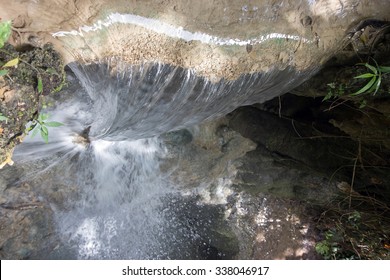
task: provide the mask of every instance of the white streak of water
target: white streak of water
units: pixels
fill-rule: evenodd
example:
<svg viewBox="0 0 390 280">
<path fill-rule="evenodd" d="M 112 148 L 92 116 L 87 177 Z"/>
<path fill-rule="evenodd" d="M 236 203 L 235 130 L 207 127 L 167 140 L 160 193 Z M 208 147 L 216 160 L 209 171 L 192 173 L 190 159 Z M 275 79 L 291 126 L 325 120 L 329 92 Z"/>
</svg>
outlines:
<svg viewBox="0 0 390 280">
<path fill-rule="evenodd" d="M 170 37 L 181 39 L 187 41 L 199 41 L 206 44 L 225 45 L 231 46 L 232 45 L 245 46 L 249 44 L 260 44 L 272 39 L 287 39 L 304 42 L 305 43 L 312 43 L 313 41 L 298 35 L 285 34 L 281 33 L 270 33 L 246 40 L 241 40 L 237 38 L 222 38 L 199 32 L 192 32 L 184 29 L 180 26 L 178 27 L 161 21 L 156 19 L 153 19 L 131 14 L 126 14 L 112 13 L 104 20 L 100 20 L 91 26 L 84 25 L 77 30 L 53 32 L 52 37 L 77 36 L 84 36 L 84 33 L 94 32 L 110 26 L 117 23 L 126 24 L 131 24 L 142 27 L 157 33 L 166 35 Z"/>
</svg>

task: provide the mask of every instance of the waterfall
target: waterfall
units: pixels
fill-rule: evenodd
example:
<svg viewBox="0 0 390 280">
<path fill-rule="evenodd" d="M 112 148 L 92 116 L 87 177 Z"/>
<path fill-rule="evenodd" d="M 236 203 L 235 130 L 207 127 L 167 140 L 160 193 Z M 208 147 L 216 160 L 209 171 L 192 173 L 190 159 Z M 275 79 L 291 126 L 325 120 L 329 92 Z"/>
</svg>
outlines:
<svg viewBox="0 0 390 280">
<path fill-rule="evenodd" d="M 49 128 L 49 144 L 44 143 L 39 137 L 28 137 L 14 152 L 15 167 L 2 173 L 9 175 L 9 186 L 17 186 L 26 182 L 39 194 L 40 199 L 48 202 L 53 210 L 57 236 L 54 248 L 35 253 L 34 258 L 133 259 L 201 258 L 209 248 L 207 244 L 216 238 L 211 225 L 224 215 L 217 205 L 212 216 L 205 206 L 199 206 L 192 196 L 182 196 L 180 187 L 170 181 L 169 176 L 160 170 L 160 165 L 168 155 L 163 139 L 158 136 L 162 133 L 196 124 L 207 118 L 219 116 L 234 108 L 243 97 L 236 94 L 237 87 L 249 88 L 262 80 L 267 81 L 266 77 L 245 76 L 239 81 L 214 84 L 196 75 L 191 71 L 160 64 L 127 67 L 116 72 L 105 63 L 85 66 L 71 65 L 72 72 L 69 76 L 70 86 L 58 95 L 59 100 L 49 98 L 54 105 L 45 111 L 51 119 L 64 123 L 60 128 Z M 216 257 L 225 257 L 231 253 L 216 252 Z M 57 200 L 59 192 L 65 192 L 64 197 Z M 268 88 L 277 87 L 270 82 Z"/>
<path fill-rule="evenodd" d="M 66 60 L 69 85 L 58 94 L 47 98 L 54 105 L 42 110 L 52 119 L 65 125 L 49 129 L 49 143 L 45 144 L 40 138 L 27 136 L 22 144 L 17 146 L 13 158 L 16 166 L 0 171 L 0 181 L 5 182 L 8 189 L 27 185 L 37 196 L 37 201 L 46 203 L 52 212 L 55 228 L 45 247 L 31 254 L 30 258 L 77 259 L 107 259 L 234 258 L 238 249 L 230 245 L 229 238 L 211 228 L 216 225 L 225 230 L 223 205 L 232 193 L 230 178 L 217 178 L 217 189 L 211 204 L 199 203 L 199 194 L 172 180 L 168 171 L 160 168 L 167 160 L 174 162 L 177 155 L 170 155 L 162 134 L 192 127 L 204 122 L 224 116 L 240 106 L 264 102 L 289 91 L 313 75 L 327 58 L 338 49 L 343 39 L 344 29 L 339 27 L 350 23 L 338 7 L 326 6 L 330 11 L 316 7 L 315 1 L 299 1 L 288 5 L 264 2 L 261 7 L 238 2 L 228 7 L 209 8 L 218 3 L 209 2 L 192 7 L 166 7 L 164 3 L 154 3 L 150 11 L 142 12 L 143 2 L 133 7 L 118 7 L 123 13 L 116 12 L 111 1 L 102 1 L 102 6 L 85 9 L 86 1 L 80 1 L 73 12 L 62 9 L 63 1 L 36 1 L 27 7 L 40 18 L 43 10 L 48 22 L 47 32 Z M 52 6 L 57 7 L 67 18 L 59 23 Z M 197 186 L 212 185 L 208 177 L 192 183 Z M 210 10 L 221 18 L 216 20 L 205 10 Z M 225 252 L 213 245 L 225 243 Z M 355 8 L 346 6 L 345 12 L 353 12 Z M 42 27 L 34 20 L 31 28 Z"/>
<path fill-rule="evenodd" d="M 108 61 L 81 66 L 74 63 L 70 66 L 87 93 L 92 104 L 93 116 L 90 134 L 92 138 L 116 140 L 129 139 L 137 139 L 154 136 L 166 132 L 192 126 L 201 122 L 223 116 L 240 106 L 268 100 L 301 83 L 307 76 L 307 72 L 299 72 L 290 67 L 282 71 L 276 69 L 266 73 L 258 73 L 242 75 L 239 79 L 233 81 L 223 80 L 214 83 L 203 77 L 197 76 L 194 71 L 164 64 L 146 64 L 138 66 L 128 65 L 114 59 Z"/>
</svg>

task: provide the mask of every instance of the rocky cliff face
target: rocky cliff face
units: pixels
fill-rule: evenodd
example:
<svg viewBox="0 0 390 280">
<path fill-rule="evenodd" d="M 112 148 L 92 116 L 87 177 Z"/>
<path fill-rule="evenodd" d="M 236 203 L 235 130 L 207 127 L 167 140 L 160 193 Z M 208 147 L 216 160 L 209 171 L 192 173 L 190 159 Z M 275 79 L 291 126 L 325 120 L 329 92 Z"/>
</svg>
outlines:
<svg viewBox="0 0 390 280">
<path fill-rule="evenodd" d="M 0 172 L 1 211 L 0 255 L 4 258 L 122 258 L 126 257 L 151 258 L 316 258 L 315 245 L 326 232 L 342 229 L 336 236 L 367 243 L 343 243 L 348 257 L 387 258 L 388 230 L 388 146 L 388 80 L 384 79 L 381 91 L 377 96 L 358 99 L 340 95 L 324 103 L 321 99 L 329 93 L 328 84 L 337 84 L 354 91 L 363 85 L 354 82 L 356 63 L 372 57 L 382 65 L 388 65 L 388 26 L 385 21 L 389 13 L 388 1 L 239 1 L 226 4 L 220 1 L 45 1 L 13 1 L 0 11 L 0 18 L 13 20 L 12 42 L 22 53 L 36 49 L 45 50 L 44 44 L 50 41 L 68 66 L 68 86 L 60 93 L 47 99 L 58 107 L 50 110 L 69 123 L 48 147 L 28 139 L 19 151 L 20 166 L 6 167 Z M 25 117 L 16 113 L 2 130 L 2 143 L 8 144 L 11 138 L 22 133 L 24 124 L 33 117 L 40 100 L 34 97 L 28 103 L 29 115 Z M 127 145 L 127 141 L 161 134 L 158 148 L 137 142 Z M 1 113 L 12 112 L 11 104 L 23 102 L 23 97 L 10 103 L 8 90 L 3 90 Z M 141 161 L 135 151 L 149 155 L 160 149 L 164 150 L 151 165 Z M 132 224 L 147 224 L 154 219 L 171 222 L 135 232 Z M 167 183 L 175 187 L 162 191 L 169 194 L 159 205 L 155 189 Z M 131 243 L 136 253 L 115 250 L 122 239 Z M 144 237 L 149 251 L 126 237 L 133 235 Z M 144 190 L 144 181 L 148 183 L 148 195 L 134 205 L 132 200 Z M 142 217 L 149 204 L 160 216 Z M 108 208 L 94 206 L 107 198 L 113 198 Z M 116 144 L 93 143 L 102 136 Z M 380 253 L 375 256 L 364 255 L 364 247 Z M 155 245 L 155 237 L 161 233 L 163 243 Z M 322 213 L 341 214 L 326 219 Z M 290 95 L 278 96 L 290 91 L 303 97 Z M 135 191 L 131 188 L 133 184 L 143 186 Z M 340 69 L 349 63 L 353 70 Z M 111 170 L 108 181 L 102 174 Z M 37 88 L 36 79 L 32 83 L 32 92 Z M 372 235 L 369 245 L 364 239 Z M 207 119 L 207 124 L 194 126 Z"/>
<path fill-rule="evenodd" d="M 138 64 L 146 62 L 159 62 L 195 70 L 199 75 L 214 79 L 235 79 L 244 73 L 266 72 L 274 68 L 283 69 L 290 65 L 300 71 L 314 68 L 321 65 L 333 54 L 343 46 L 347 33 L 350 37 L 356 32 L 355 28 L 361 20 L 369 18 L 384 20 L 388 14 L 388 2 L 379 0 L 373 1 L 277 1 L 235 1 L 228 5 L 220 1 L 120 1 L 47 1 L 34 2 L 14 1 L 6 4 L 7 8 L 0 11 L 0 17 L 6 20 L 13 20 L 15 29 L 13 36 L 14 43 L 40 45 L 46 42 L 52 42 L 65 58 L 65 62 L 78 61 L 89 62 L 111 57 L 118 57 L 122 60 L 132 64 Z"/>
<path fill-rule="evenodd" d="M 227 113 L 239 106 L 263 102 L 292 89 L 314 74 L 332 56 L 349 43 L 350 39 L 357 41 L 374 35 L 362 32 L 369 23 L 368 18 L 374 23 L 386 19 L 388 12 L 387 1 L 289 1 L 254 1 L 250 3 L 236 1 L 227 5 L 218 1 L 198 1 L 194 3 L 179 1 L 40 1 L 36 2 L 14 1 L 6 4 L 7 8 L 0 11 L 0 18 L 13 21 L 13 31 L 10 42 L 22 52 L 32 47 L 43 48 L 49 41 L 61 55 L 65 65 L 74 62 L 80 65 L 89 64 L 107 64 L 106 75 L 119 75 L 132 65 L 140 66 L 155 63 L 169 66 L 173 75 L 164 79 L 183 79 L 183 77 L 174 77 L 177 67 L 205 82 L 193 86 L 192 91 L 209 90 L 205 84 L 214 84 L 222 101 L 220 107 L 212 105 L 219 114 L 212 112 L 202 112 L 203 116 L 199 121 L 211 116 L 216 117 Z M 7 145 L 14 135 L 20 135 L 27 120 L 33 118 L 31 113 L 21 121 L 14 118 L 9 119 L 10 124 L 20 129 L 9 134 L 5 133 L 2 141 Z M 6 151 L 0 162 L 11 162 L 10 153 Z M 168 129 L 178 129 L 178 125 Z"/>
</svg>

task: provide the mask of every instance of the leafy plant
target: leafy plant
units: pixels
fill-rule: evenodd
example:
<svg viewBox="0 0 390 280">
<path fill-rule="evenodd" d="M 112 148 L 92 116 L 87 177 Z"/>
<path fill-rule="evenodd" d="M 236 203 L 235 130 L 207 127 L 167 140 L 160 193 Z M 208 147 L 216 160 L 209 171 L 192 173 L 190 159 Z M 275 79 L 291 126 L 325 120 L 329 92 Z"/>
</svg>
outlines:
<svg viewBox="0 0 390 280">
<path fill-rule="evenodd" d="M 369 69 L 372 72 L 368 73 L 365 73 L 361 75 L 354 77 L 356 79 L 369 79 L 368 83 L 366 85 L 356 92 L 351 94 L 351 96 L 354 96 L 366 93 L 373 93 L 374 96 L 378 91 L 380 87 L 382 80 L 383 75 L 390 73 L 390 67 L 386 66 L 379 66 L 375 60 L 374 59 L 375 65 L 375 66 L 368 64 L 370 63 L 359 64 L 357 65 L 362 65 Z"/>
<path fill-rule="evenodd" d="M 359 228 L 361 219 L 361 213 L 357 211 L 352 212 L 349 216 L 348 214 L 348 221 L 351 225 L 352 226 L 355 228 Z"/>
<path fill-rule="evenodd" d="M 5 22 L 0 22 L 0 48 L 2 48 L 7 41 L 11 33 L 11 21 L 7 21 Z"/>
<path fill-rule="evenodd" d="M 327 84 L 328 88 L 328 92 L 326 96 L 323 98 L 323 102 L 324 101 L 334 98 L 337 98 L 343 96 L 345 93 L 345 85 L 341 84 L 337 85 L 336 83 L 331 83 Z"/>
<path fill-rule="evenodd" d="M 6 43 L 11 33 L 11 23 L 12 22 L 9 21 L 5 22 L 0 22 L 0 49 L 3 48 L 4 44 Z M 3 76 L 8 74 L 8 70 L 4 68 L 8 68 L 17 66 L 19 62 L 19 58 L 15 58 L 5 63 L 0 61 L 0 76 Z"/>
<path fill-rule="evenodd" d="M 330 230 L 328 230 L 325 234 L 325 239 L 322 241 L 317 243 L 315 247 L 317 253 L 321 255 L 324 259 L 336 259 L 337 255 L 340 250 L 340 248 L 337 241 L 336 240 L 338 239 L 337 235 L 334 231 Z"/>
<path fill-rule="evenodd" d="M 362 201 L 363 198 L 359 196 L 359 203 L 352 207 L 359 207 L 359 209 L 351 209 L 348 202 L 345 203 L 345 199 L 339 200 L 335 200 L 336 205 L 321 214 L 321 220 L 323 223 L 320 228 L 323 233 L 323 240 L 317 242 L 315 248 L 317 253 L 321 255 L 324 259 L 342 259 L 346 260 L 359 259 L 389 259 L 390 255 L 388 254 L 390 247 L 388 242 L 389 238 L 389 223 L 390 221 L 386 215 L 387 211 L 380 213 L 377 212 L 378 208 L 381 203 L 377 200 L 375 207 L 371 208 L 373 202 L 372 198 L 367 198 L 368 205 Z"/>
<path fill-rule="evenodd" d="M 351 86 L 350 84 L 348 85 L 340 83 L 340 84 L 335 82 L 327 84 L 328 88 L 328 91 L 326 95 L 322 100 L 325 101 L 335 98 L 345 97 L 345 98 L 358 96 L 367 93 L 372 93 L 374 96 L 378 91 L 382 83 L 383 76 L 390 73 L 390 66 L 379 66 L 374 59 L 375 66 L 368 63 L 360 63 L 356 65 L 361 65 L 366 67 L 371 72 L 364 73 L 360 75 L 354 77 L 354 79 L 365 79 L 369 80 L 364 86 L 357 91 L 350 94 L 346 93 Z M 362 100 L 360 103 L 360 108 L 366 107 L 366 100 Z"/>
<path fill-rule="evenodd" d="M 15 58 L 2 65 L 0 71 L 0 76 L 3 76 L 8 74 L 8 70 L 6 69 L 2 69 L 5 68 L 15 67 L 17 66 L 19 62 L 19 58 Z"/>
<path fill-rule="evenodd" d="M 324 241 L 318 242 L 315 247 L 317 253 L 324 257 L 326 259 L 330 259 L 331 253 L 330 255 L 331 249 L 331 247 L 329 243 L 325 240 Z"/>
<path fill-rule="evenodd" d="M 37 118 L 33 120 L 31 125 L 27 128 L 26 132 L 28 135 L 31 131 L 32 132 L 31 137 L 35 137 L 40 131 L 40 134 L 45 143 L 48 143 L 48 139 L 49 135 L 48 127 L 59 127 L 63 125 L 62 123 L 54 121 L 47 121 L 50 115 L 41 113 Z"/>
<path fill-rule="evenodd" d="M 49 115 L 47 114 L 40 114 L 34 118 L 29 126 L 24 133 L 28 134 L 32 131 L 31 137 L 36 136 L 40 131 L 40 134 L 45 143 L 48 143 L 48 139 L 49 135 L 48 127 L 58 127 L 63 125 L 62 123 L 54 121 L 48 121 Z M 20 57 L 15 57 L 10 60 L 6 62 L 0 61 L 0 76 L 7 75 L 9 72 L 7 68 L 16 67 L 21 62 L 29 66 L 36 71 L 37 75 L 37 90 L 39 94 L 43 93 L 43 87 L 42 76 L 40 70 L 35 67 L 31 64 L 26 61 L 19 58 Z M 11 24 L 11 20 L 6 22 L 0 22 L 0 51 L 10 56 L 10 52 L 9 54 L 8 51 L 2 49 L 9 38 L 12 29 Z M 0 112 L 0 121 L 8 121 L 8 118 L 4 116 Z M 50 69 L 46 70 L 50 71 Z M 52 71 L 56 70 L 51 70 Z"/>
</svg>

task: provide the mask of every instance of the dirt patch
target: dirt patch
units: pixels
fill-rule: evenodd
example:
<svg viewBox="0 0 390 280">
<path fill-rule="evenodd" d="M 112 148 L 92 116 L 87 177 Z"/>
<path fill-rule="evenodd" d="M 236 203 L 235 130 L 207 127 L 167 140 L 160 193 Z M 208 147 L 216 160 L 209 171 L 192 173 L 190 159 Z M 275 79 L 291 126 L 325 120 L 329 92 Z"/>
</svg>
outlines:
<svg viewBox="0 0 390 280">
<path fill-rule="evenodd" d="M 265 72 L 273 68 L 283 69 L 289 66 L 301 70 L 320 65 L 344 45 L 344 40 L 350 29 L 364 19 L 368 18 L 385 19 L 389 11 L 388 2 L 383 0 L 371 1 L 313 1 L 296 2 L 274 1 L 235 1 L 228 4 L 221 0 L 209 1 L 126 1 L 122 0 L 76 1 L 40 1 L 36 3 L 7 3 L 7 9 L 0 11 L 0 17 L 14 20 L 17 25 L 14 39 L 17 44 L 26 43 L 41 46 L 49 40 L 63 56 L 66 63 L 77 61 L 91 62 L 105 58 L 119 57 L 129 63 L 160 62 L 195 70 L 200 75 L 213 79 L 235 79 L 244 73 Z M 121 13 L 116 23 L 112 19 L 113 13 Z M 62 36 L 53 37 L 52 33 L 63 32 Z M 130 22 L 125 15 L 131 15 Z"/>
<path fill-rule="evenodd" d="M 0 162 L 2 167 L 7 163 L 12 164 L 11 156 L 15 145 L 21 142 L 25 133 L 26 124 L 37 116 L 42 105 L 42 99 L 44 95 L 60 90 L 64 82 L 64 73 L 62 60 L 57 52 L 55 52 L 51 45 L 46 45 L 42 48 L 31 48 L 27 51 L 19 52 L 12 46 L 8 44 L 0 52 L 0 61 L 9 61 L 17 57 L 19 58 L 19 64 L 15 67 L 10 68 L 7 75 L 0 77 L 0 113 L 8 119 L 0 123 Z M 39 79 L 42 83 L 42 88 L 38 87 Z"/>
</svg>

